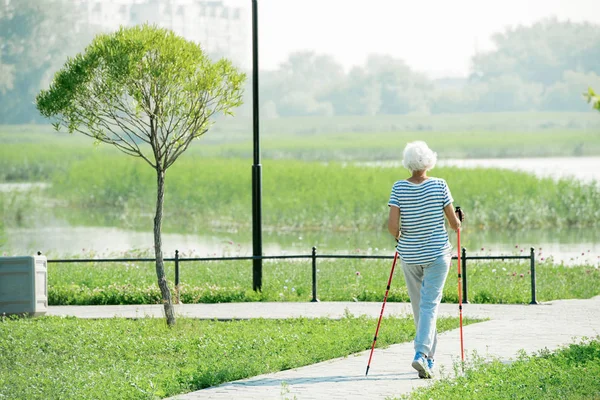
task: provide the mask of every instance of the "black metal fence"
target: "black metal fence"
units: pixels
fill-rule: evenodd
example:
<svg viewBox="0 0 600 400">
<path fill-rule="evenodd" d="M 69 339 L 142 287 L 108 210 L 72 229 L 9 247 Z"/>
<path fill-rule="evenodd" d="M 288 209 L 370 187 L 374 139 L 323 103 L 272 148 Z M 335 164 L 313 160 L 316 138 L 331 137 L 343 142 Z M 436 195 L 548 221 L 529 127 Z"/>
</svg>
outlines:
<svg viewBox="0 0 600 400">
<path fill-rule="evenodd" d="M 394 255 L 351 255 L 317 254 L 317 248 L 313 246 L 311 254 L 288 255 L 272 256 L 249 256 L 227 257 L 196 257 L 184 258 L 179 256 L 179 251 L 176 249 L 174 258 L 164 258 L 164 262 L 174 262 L 175 272 L 175 291 L 176 300 L 179 301 L 180 269 L 180 264 L 184 262 L 225 261 L 235 261 L 260 259 L 265 260 L 288 259 L 312 259 L 312 297 L 311 302 L 318 302 L 317 291 L 317 259 L 393 259 Z M 468 256 L 465 248 L 462 248 L 461 257 L 462 292 L 463 303 L 469 303 L 468 298 L 468 277 L 467 260 L 512 260 L 516 259 L 525 260 L 530 260 L 531 292 L 531 302 L 528 304 L 539 304 L 536 298 L 536 287 L 535 254 L 534 248 L 530 248 L 530 255 L 516 256 L 503 255 L 495 256 Z M 95 258 L 93 259 L 49 259 L 47 263 L 88 263 L 92 262 L 96 263 L 111 262 L 156 262 L 155 258 Z M 458 256 L 453 256 L 452 259 L 456 260 Z"/>
</svg>

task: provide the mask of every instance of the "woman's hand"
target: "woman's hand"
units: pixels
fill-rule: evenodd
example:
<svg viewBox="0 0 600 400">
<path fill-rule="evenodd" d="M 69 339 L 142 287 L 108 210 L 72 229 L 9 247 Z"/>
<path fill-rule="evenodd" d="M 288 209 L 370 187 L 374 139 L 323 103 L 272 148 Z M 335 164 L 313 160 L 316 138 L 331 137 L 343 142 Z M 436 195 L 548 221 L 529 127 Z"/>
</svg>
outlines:
<svg viewBox="0 0 600 400">
<path fill-rule="evenodd" d="M 449 223 L 451 228 L 456 231 L 460 230 L 461 226 L 461 221 L 459 218 L 458 214 L 455 210 L 452 203 L 451 203 L 444 207 L 444 212 Z M 463 220 L 464 218 L 464 210 L 463 213 Z"/>
</svg>

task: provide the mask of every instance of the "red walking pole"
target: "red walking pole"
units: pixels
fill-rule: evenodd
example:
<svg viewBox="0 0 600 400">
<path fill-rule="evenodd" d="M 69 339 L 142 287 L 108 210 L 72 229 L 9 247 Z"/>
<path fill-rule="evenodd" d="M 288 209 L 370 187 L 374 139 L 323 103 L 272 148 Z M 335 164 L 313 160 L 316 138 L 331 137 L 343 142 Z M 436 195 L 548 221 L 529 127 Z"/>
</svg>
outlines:
<svg viewBox="0 0 600 400">
<path fill-rule="evenodd" d="M 398 255 L 397 250 L 395 253 L 393 262 L 388 282 L 381 310 L 380 315 L 375 334 L 369 358 L 365 376 L 367 376 L 369 371 L 371 361 L 376 343 L 381 322 L 384 311 L 384 309 L 390 288 L 393 275 Z"/>
<path fill-rule="evenodd" d="M 461 358 L 464 368 L 464 355 L 463 332 L 463 323 L 462 300 L 462 284 L 461 261 L 461 252 L 460 231 L 460 227 L 457 231 L 457 251 L 458 255 L 457 259 L 458 271 L 458 291 L 459 309 L 460 331 L 460 338 Z M 456 213 L 458 213 L 458 217 L 462 222 L 462 211 L 460 207 L 456 207 Z"/>
</svg>

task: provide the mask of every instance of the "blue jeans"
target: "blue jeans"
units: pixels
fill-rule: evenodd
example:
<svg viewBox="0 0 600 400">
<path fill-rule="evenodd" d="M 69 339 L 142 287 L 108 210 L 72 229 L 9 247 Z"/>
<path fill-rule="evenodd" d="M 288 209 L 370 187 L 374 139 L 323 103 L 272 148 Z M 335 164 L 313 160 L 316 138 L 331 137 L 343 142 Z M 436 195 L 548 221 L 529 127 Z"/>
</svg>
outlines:
<svg viewBox="0 0 600 400">
<path fill-rule="evenodd" d="M 437 337 L 436 324 L 438 308 L 442 297 L 442 292 L 449 270 L 452 255 L 448 254 L 439 257 L 431 263 L 425 264 L 407 264 L 402 260 L 402 266 L 413 311 L 416 330 L 416 336 L 414 342 L 415 352 L 422 353 L 430 358 L 434 358 L 437 342 Z"/>
</svg>

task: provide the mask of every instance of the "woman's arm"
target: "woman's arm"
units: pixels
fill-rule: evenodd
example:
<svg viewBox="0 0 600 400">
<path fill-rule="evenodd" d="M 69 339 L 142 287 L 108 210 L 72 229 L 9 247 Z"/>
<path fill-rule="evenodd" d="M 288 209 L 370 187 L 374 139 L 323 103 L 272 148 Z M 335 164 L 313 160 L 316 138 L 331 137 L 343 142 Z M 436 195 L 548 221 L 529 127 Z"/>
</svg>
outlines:
<svg viewBox="0 0 600 400">
<path fill-rule="evenodd" d="M 396 240 L 398 240 L 400 236 L 400 208 L 393 206 L 389 206 L 388 229 L 391 235 L 395 237 Z"/>
<path fill-rule="evenodd" d="M 461 226 L 461 222 L 455 212 L 454 207 L 452 203 L 450 203 L 445 207 L 444 208 L 444 212 L 452 229 L 456 231 L 458 231 L 459 230 Z"/>
</svg>

